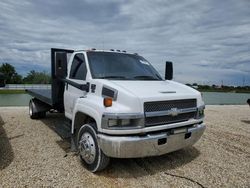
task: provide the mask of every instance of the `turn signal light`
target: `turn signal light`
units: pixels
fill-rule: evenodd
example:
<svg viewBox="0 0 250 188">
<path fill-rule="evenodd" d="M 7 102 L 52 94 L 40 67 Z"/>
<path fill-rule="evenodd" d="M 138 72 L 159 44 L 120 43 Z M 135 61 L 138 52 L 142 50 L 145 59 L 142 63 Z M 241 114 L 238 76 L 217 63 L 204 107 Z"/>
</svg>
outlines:
<svg viewBox="0 0 250 188">
<path fill-rule="evenodd" d="M 112 105 L 112 98 L 110 98 L 106 97 L 105 99 L 104 97 L 103 103 L 105 107 L 111 107 Z"/>
</svg>

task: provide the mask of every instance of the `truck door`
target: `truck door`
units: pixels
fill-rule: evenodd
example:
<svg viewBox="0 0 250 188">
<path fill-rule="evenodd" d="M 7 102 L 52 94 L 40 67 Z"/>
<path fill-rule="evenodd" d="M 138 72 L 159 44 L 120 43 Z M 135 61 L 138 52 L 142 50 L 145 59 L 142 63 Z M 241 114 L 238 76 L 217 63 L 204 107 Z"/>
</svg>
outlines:
<svg viewBox="0 0 250 188">
<path fill-rule="evenodd" d="M 85 57 L 83 53 L 79 53 L 75 54 L 71 64 L 71 66 L 69 69 L 69 73 L 67 77 L 68 80 L 75 82 L 79 84 L 86 84 L 86 80 L 87 70 L 86 66 Z M 80 97 L 86 97 L 84 96 L 88 93 L 87 92 L 79 89 L 71 85 L 66 83 L 65 86 L 64 100 L 65 112 L 65 116 L 71 119 L 72 119 L 73 112 L 76 100 Z"/>
</svg>

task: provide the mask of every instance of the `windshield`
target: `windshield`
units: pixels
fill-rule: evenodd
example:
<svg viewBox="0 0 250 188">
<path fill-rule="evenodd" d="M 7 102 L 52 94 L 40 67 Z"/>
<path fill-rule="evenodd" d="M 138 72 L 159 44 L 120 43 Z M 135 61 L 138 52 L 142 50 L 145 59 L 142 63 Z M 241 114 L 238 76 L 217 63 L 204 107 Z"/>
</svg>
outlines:
<svg viewBox="0 0 250 188">
<path fill-rule="evenodd" d="M 128 80 L 162 80 L 161 76 L 159 74 L 152 66 L 149 62 L 142 57 L 134 54 L 128 54 L 109 52 L 87 52 L 89 63 L 90 68 L 92 75 L 93 78 L 98 79 L 105 79 Z"/>
</svg>

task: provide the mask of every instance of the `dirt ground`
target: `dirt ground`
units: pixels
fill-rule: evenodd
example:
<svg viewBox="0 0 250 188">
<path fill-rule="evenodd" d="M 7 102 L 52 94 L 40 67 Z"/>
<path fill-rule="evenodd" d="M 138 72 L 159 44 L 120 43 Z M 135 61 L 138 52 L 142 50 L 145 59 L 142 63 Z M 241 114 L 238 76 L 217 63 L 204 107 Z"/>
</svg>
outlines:
<svg viewBox="0 0 250 188">
<path fill-rule="evenodd" d="M 49 114 L 47 118 L 42 120 L 31 120 L 28 115 L 28 107 L 0 107 L 0 187 L 39 187 L 43 186 L 54 187 L 250 187 L 250 110 L 249 106 L 243 105 L 241 106 L 207 106 L 205 122 L 207 126 L 205 133 L 198 143 L 191 147 L 158 157 L 153 157 L 141 159 L 112 159 L 111 163 L 107 169 L 96 174 L 88 172 L 82 165 L 78 157 L 75 153 L 70 152 L 70 145 L 68 141 L 60 137 L 54 130 L 54 126 L 63 123 L 63 116 L 58 114 Z"/>
</svg>

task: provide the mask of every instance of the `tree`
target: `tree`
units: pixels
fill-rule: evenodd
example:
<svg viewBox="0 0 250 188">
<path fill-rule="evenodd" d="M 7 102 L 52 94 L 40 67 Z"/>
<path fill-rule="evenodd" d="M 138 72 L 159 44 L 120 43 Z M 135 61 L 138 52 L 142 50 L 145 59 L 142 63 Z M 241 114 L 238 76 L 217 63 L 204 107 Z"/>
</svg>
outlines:
<svg viewBox="0 0 250 188">
<path fill-rule="evenodd" d="M 51 82 L 51 78 L 49 74 L 44 71 L 45 72 L 36 72 L 35 70 L 31 70 L 33 71 L 30 71 L 26 77 L 24 77 L 23 82 L 27 84 L 49 84 Z"/>
<path fill-rule="evenodd" d="M 22 84 L 23 82 L 22 76 L 16 73 L 15 73 L 12 78 L 12 82 L 15 84 Z"/>
<path fill-rule="evenodd" d="M 22 76 L 18 74 L 13 66 L 7 63 L 3 63 L 0 67 L 0 72 L 4 74 L 6 80 L 6 84 L 17 84 L 22 83 Z"/>
</svg>

